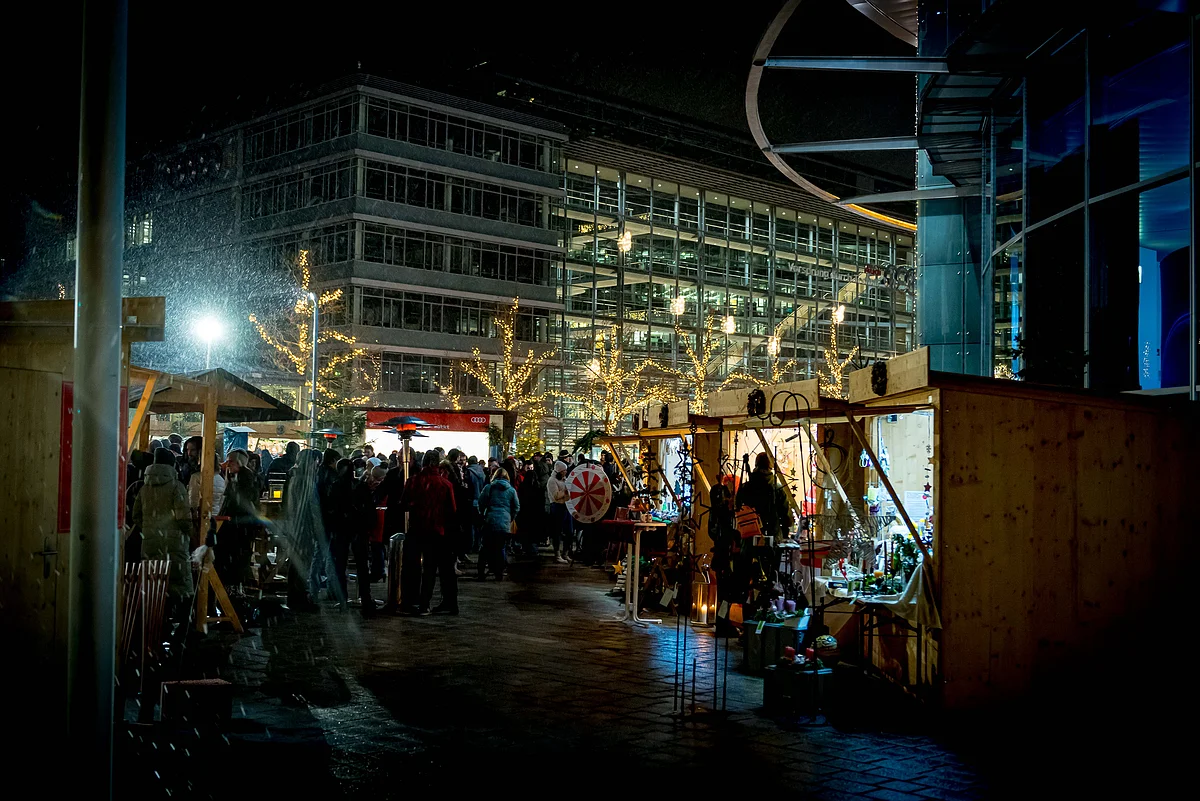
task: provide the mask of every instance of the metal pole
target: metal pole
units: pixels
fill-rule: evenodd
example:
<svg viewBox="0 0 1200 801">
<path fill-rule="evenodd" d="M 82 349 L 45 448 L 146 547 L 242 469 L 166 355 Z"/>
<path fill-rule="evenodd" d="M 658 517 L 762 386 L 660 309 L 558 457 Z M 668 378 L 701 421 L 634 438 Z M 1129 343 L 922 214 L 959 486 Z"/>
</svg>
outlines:
<svg viewBox="0 0 1200 801">
<path fill-rule="evenodd" d="M 127 0 L 89 0 L 84 7 L 81 92 L 74 366 L 73 461 L 76 467 L 72 472 L 67 682 L 69 750 L 78 758 L 76 777 L 86 798 L 111 798 L 119 546 L 117 461 L 123 428 L 119 398 L 122 347 L 121 326 L 121 280 L 123 264 L 127 38 Z"/>
<path fill-rule="evenodd" d="M 312 376 L 310 390 L 310 438 L 314 438 L 317 428 L 317 393 L 318 353 L 317 348 L 319 320 L 319 311 L 316 292 L 309 292 L 308 294 L 312 307 L 311 336 L 311 372 Z M 315 447 L 315 438 L 311 447 Z"/>
</svg>

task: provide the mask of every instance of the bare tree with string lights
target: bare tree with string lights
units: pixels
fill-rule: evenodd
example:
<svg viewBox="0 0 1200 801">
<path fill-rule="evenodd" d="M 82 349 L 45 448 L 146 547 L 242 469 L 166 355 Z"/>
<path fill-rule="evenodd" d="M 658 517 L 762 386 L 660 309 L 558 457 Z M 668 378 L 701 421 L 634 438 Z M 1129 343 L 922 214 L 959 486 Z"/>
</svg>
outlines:
<svg viewBox="0 0 1200 801">
<path fill-rule="evenodd" d="M 689 389 L 697 413 L 705 413 L 707 409 L 708 386 L 716 380 L 711 366 L 720 348 L 720 339 L 717 333 L 716 315 L 711 313 L 706 315 L 704 326 L 694 334 L 685 331 L 677 316 L 674 326 L 675 335 L 678 342 L 684 346 L 687 363 L 682 367 L 664 367 L 666 372 L 682 380 Z"/>
<path fill-rule="evenodd" d="M 478 348 L 473 348 L 471 360 L 460 364 L 462 372 L 477 381 L 488 399 L 513 420 L 506 425 L 516 426 L 522 420 L 542 417 L 549 394 L 540 388 L 539 376 L 556 354 L 554 349 L 539 352 L 530 347 L 523 357 L 518 357 L 516 349 L 516 334 L 519 299 L 515 297 L 511 310 L 494 321 L 503 347 L 498 361 L 485 359 Z M 505 431 L 506 439 L 510 438 L 510 432 Z"/>
<path fill-rule="evenodd" d="M 606 331 L 600 331 L 595 338 L 594 355 L 581 374 L 584 393 L 555 393 L 557 397 L 582 403 L 582 413 L 592 420 L 600 431 L 615 433 L 623 420 L 647 403 L 662 403 L 672 400 L 674 396 L 669 388 L 652 382 L 646 373 L 664 369 L 648 359 L 632 367 L 626 361 L 620 327 L 614 324 Z"/>
<path fill-rule="evenodd" d="M 316 344 L 339 343 L 342 347 L 328 354 L 316 377 L 316 395 L 318 407 L 326 411 L 367 404 L 379 387 L 380 361 L 378 356 L 357 345 L 357 339 L 330 327 L 318 332 Z M 248 317 L 262 341 L 267 345 L 274 360 L 281 369 L 309 379 L 313 345 L 311 328 L 312 312 L 311 275 L 308 250 L 300 250 L 294 268 L 298 297 L 285 312 L 265 318 L 252 314 Z M 337 289 L 324 292 L 315 297 L 318 313 L 330 314 L 338 311 L 344 302 L 344 290 Z"/>
<path fill-rule="evenodd" d="M 830 398 L 847 399 L 848 395 L 845 384 L 847 368 L 852 364 L 860 349 L 856 344 L 843 360 L 840 355 L 838 340 L 838 331 L 845 315 L 845 307 L 839 304 L 831 314 L 829 346 L 823 347 L 824 366 L 818 369 L 818 388 L 820 393 Z"/>
</svg>

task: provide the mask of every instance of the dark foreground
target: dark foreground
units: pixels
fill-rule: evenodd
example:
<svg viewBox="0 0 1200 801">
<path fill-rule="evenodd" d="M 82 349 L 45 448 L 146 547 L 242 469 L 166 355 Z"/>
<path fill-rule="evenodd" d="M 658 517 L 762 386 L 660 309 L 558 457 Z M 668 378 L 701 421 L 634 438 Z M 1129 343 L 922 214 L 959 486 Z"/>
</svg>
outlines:
<svg viewBox="0 0 1200 801">
<path fill-rule="evenodd" d="M 760 680 L 738 674 L 739 649 L 731 652 L 726 715 L 675 716 L 672 702 L 676 656 L 674 620 L 646 629 L 597 622 L 619 611 L 603 572 L 542 562 L 517 564 L 504 583 L 460 581 L 462 616 L 363 620 L 357 613 L 279 614 L 241 638 L 218 633 L 191 647 L 187 659 L 193 674 L 218 675 L 236 684 L 233 722 L 222 730 L 127 726 L 118 732 L 117 779 L 118 798 L 223 798 L 284 792 L 320 793 L 320 797 L 398 798 L 420 791 L 640 796 L 677 792 L 706 797 L 716 790 L 755 800 L 773 797 L 970 799 L 1102 786 L 1127 772 L 1156 771 L 1150 764 L 1095 764 L 1100 755 L 1060 719 L 1023 715 L 1002 727 L 974 722 L 969 730 L 925 721 L 917 728 L 882 712 L 877 721 L 812 725 L 763 715 Z M 711 707 L 713 638 L 689 636 L 687 663 L 698 662 L 697 704 Z M 1115 727 L 1113 738 L 1146 736 Z"/>
</svg>

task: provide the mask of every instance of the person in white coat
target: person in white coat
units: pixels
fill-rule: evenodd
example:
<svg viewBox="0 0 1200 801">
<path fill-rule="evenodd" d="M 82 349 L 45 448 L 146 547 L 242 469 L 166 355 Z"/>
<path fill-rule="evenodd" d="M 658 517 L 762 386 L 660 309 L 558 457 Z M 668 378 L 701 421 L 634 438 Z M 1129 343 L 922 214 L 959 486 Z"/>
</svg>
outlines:
<svg viewBox="0 0 1200 801">
<path fill-rule="evenodd" d="M 547 480 L 546 491 L 546 499 L 550 506 L 549 519 L 550 532 L 557 562 L 568 563 L 573 543 L 573 522 L 566 505 L 569 495 L 566 483 L 568 468 L 567 464 L 561 460 L 554 463 L 552 476 Z"/>
</svg>

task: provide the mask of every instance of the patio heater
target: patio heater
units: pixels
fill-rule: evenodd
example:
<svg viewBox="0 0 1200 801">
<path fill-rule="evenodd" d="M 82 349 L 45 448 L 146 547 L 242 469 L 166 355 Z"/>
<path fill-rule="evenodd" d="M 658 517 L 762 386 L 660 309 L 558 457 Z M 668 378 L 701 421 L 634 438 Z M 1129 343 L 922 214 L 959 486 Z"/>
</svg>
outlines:
<svg viewBox="0 0 1200 801">
<path fill-rule="evenodd" d="M 422 419 L 407 415 L 402 415 L 388 419 L 384 425 L 394 426 L 387 431 L 396 434 L 402 441 L 401 464 L 403 479 L 402 487 L 406 487 L 410 474 L 411 452 L 411 439 L 426 437 L 418 429 L 429 424 Z M 399 609 L 400 589 L 401 553 L 408 525 L 408 516 L 405 512 L 404 523 L 404 532 L 392 533 L 388 541 L 388 576 L 387 597 L 384 610 L 395 611 Z M 389 498 L 388 503 L 399 502 L 398 498 Z"/>
</svg>

